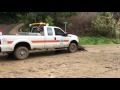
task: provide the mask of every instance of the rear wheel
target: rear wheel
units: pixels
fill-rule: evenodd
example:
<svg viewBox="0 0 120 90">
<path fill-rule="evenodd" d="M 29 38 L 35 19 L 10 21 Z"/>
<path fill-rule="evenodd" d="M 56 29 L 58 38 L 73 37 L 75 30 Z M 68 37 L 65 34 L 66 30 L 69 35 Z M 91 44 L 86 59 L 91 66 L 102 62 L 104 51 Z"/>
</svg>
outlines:
<svg viewBox="0 0 120 90">
<path fill-rule="evenodd" d="M 77 51 L 78 49 L 78 48 L 77 44 L 73 43 L 70 43 L 69 47 L 68 48 L 68 52 L 72 53 Z"/>
<path fill-rule="evenodd" d="M 15 59 L 16 58 L 20 60 L 26 59 L 29 55 L 29 51 L 27 47 L 21 46 L 19 47 L 17 47 L 14 52 Z"/>
</svg>

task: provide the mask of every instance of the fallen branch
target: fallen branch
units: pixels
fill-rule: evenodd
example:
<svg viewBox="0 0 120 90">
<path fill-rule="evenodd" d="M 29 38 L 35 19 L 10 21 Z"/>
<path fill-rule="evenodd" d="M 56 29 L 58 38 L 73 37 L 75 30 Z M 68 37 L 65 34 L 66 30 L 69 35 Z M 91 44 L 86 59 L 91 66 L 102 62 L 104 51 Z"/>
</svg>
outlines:
<svg viewBox="0 0 120 90">
<path fill-rule="evenodd" d="M 78 50 L 83 51 L 88 51 L 84 48 L 86 47 L 80 46 L 78 46 Z"/>
</svg>

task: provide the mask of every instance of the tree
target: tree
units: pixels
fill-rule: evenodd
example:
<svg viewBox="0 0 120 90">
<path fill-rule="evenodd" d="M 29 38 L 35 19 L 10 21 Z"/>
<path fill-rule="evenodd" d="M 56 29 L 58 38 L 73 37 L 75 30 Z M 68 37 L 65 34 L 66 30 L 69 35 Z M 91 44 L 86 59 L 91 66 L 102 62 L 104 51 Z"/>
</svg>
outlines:
<svg viewBox="0 0 120 90">
<path fill-rule="evenodd" d="M 67 20 L 67 18 L 76 14 L 76 12 L 0 12 L 0 23 L 5 23 L 9 21 L 11 21 L 8 23 L 12 23 L 17 22 L 15 23 L 22 22 L 26 23 L 39 22 L 45 22 L 46 18 L 48 18 L 48 15 L 52 20 L 53 18 L 52 23 L 56 25 L 62 23 Z"/>
<path fill-rule="evenodd" d="M 49 24 L 50 25 L 54 25 L 53 22 L 53 18 L 52 18 L 48 15 L 45 20 L 45 22 Z"/>
</svg>

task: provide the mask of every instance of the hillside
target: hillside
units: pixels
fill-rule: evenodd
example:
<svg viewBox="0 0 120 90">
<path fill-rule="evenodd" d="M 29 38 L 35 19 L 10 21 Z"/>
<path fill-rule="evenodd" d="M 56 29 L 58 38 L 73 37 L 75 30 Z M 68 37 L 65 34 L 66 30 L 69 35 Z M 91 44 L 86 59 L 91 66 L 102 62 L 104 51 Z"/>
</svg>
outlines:
<svg viewBox="0 0 120 90">
<path fill-rule="evenodd" d="M 3 32 L 3 34 L 16 34 L 19 29 L 25 24 L 21 23 L 19 24 L 0 24 L 0 28 Z"/>
</svg>

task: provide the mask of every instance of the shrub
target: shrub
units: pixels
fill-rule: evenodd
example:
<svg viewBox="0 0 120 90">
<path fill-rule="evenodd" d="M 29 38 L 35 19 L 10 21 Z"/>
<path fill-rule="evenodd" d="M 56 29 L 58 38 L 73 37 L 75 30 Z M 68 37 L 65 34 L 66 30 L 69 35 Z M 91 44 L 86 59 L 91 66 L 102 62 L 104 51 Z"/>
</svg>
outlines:
<svg viewBox="0 0 120 90">
<path fill-rule="evenodd" d="M 119 24 L 120 26 L 120 20 L 118 21 L 117 21 L 113 18 L 113 14 L 109 12 L 103 12 L 99 13 L 99 14 L 96 20 L 92 21 L 92 28 L 94 32 L 94 35 L 97 36 L 102 36 L 115 38 L 119 38 L 120 34 L 120 29 Z"/>
<path fill-rule="evenodd" d="M 79 36 L 92 35 L 91 24 L 92 21 L 96 19 L 97 15 L 97 12 L 80 12 L 75 16 L 70 17 L 68 21 L 69 23 L 67 26 L 67 32 L 75 34 Z"/>
</svg>

